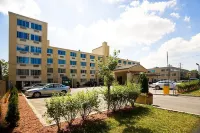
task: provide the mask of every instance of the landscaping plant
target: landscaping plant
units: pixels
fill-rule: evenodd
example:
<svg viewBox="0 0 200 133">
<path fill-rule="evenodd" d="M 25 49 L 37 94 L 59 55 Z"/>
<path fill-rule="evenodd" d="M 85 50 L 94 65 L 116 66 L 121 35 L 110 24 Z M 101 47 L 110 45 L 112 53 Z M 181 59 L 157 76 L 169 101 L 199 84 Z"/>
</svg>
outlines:
<svg viewBox="0 0 200 133">
<path fill-rule="evenodd" d="M 178 92 L 183 93 L 184 92 L 188 92 L 194 90 L 196 90 L 200 88 L 200 84 L 199 80 L 195 80 L 195 81 L 186 82 L 179 84 L 177 84 L 177 88 Z"/>
<path fill-rule="evenodd" d="M 142 87 L 141 92 L 144 93 L 148 93 L 149 92 L 148 81 L 148 80 L 145 73 L 141 72 L 139 76 L 138 81 L 141 85 L 141 89 Z"/>
<path fill-rule="evenodd" d="M 8 110 L 5 118 L 6 122 L 10 124 L 10 126 L 16 126 L 17 123 L 20 117 L 19 117 L 18 102 L 18 92 L 16 88 L 14 87 L 15 88 L 11 89 L 8 107 Z"/>
<path fill-rule="evenodd" d="M 60 122 L 62 114 L 63 105 L 62 104 L 62 100 L 61 98 L 63 97 L 58 97 L 61 95 L 57 94 L 50 98 L 50 100 L 46 101 L 45 107 L 46 105 L 47 110 L 45 114 L 47 117 L 52 118 L 53 122 L 54 120 L 58 128 L 58 132 L 62 131 L 60 129 L 61 127 Z"/>
<path fill-rule="evenodd" d="M 100 101 L 98 99 L 98 95 L 99 93 L 97 91 L 93 90 L 91 91 L 85 91 L 87 92 L 82 91 L 77 93 L 76 96 L 79 100 L 80 109 L 79 110 L 81 116 L 83 120 L 83 121 L 87 119 L 87 118 L 90 114 L 93 111 L 97 111 L 99 106 Z"/>
</svg>

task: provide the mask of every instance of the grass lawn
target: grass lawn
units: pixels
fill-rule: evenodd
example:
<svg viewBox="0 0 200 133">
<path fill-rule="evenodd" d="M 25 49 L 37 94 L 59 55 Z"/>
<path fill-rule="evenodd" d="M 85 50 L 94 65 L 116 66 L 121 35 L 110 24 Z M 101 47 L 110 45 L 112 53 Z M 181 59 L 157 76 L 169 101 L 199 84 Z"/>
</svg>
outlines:
<svg viewBox="0 0 200 133">
<path fill-rule="evenodd" d="M 192 115 L 164 110 L 158 109 L 151 106 L 144 106 L 146 105 L 141 106 L 139 105 L 133 110 L 127 110 L 122 112 L 118 112 L 114 114 L 110 117 L 104 120 L 98 120 L 84 124 L 82 129 L 77 130 L 73 132 L 80 132 L 97 133 L 101 132 L 102 133 L 134 133 L 186 133 L 190 133 L 195 129 L 197 128 L 197 123 L 199 126 L 200 118 L 200 117 L 199 117 Z"/>
<path fill-rule="evenodd" d="M 194 91 L 183 93 L 184 94 L 188 94 L 194 96 L 200 96 L 200 89 Z"/>
</svg>

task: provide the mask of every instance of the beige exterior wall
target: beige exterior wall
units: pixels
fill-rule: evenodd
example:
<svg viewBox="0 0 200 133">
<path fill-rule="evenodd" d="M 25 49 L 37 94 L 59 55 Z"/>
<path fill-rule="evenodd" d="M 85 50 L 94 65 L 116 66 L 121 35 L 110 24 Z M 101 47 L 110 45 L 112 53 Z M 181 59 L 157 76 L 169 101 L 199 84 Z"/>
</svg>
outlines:
<svg viewBox="0 0 200 133">
<path fill-rule="evenodd" d="M 99 57 L 101 57 L 103 62 L 105 62 L 107 57 L 110 55 L 109 51 L 109 47 L 107 44 L 107 42 L 103 42 L 101 46 L 97 48 L 92 50 L 92 53 L 88 53 L 86 52 L 60 48 L 50 46 L 50 42 L 47 37 L 48 33 L 48 23 L 44 22 L 23 16 L 13 13 L 9 12 L 9 72 L 10 74 L 9 78 L 14 84 L 15 86 L 16 81 L 34 81 L 45 82 L 45 83 L 51 80 L 53 80 L 53 82 L 61 82 L 62 80 L 61 76 L 66 76 L 70 78 L 73 76 L 74 82 L 76 85 L 76 82 L 80 82 L 80 84 L 83 84 L 82 80 L 86 79 L 88 81 L 92 79 L 97 80 L 97 83 L 99 79 L 97 75 L 98 73 L 98 65 Z M 29 60 L 29 64 L 17 64 L 16 57 L 17 56 L 41 58 L 42 60 L 41 64 L 36 67 L 30 63 L 30 58 Z M 22 52 L 16 51 L 16 47 L 17 43 L 19 45 L 27 45 L 41 47 L 43 53 L 39 54 L 34 54 L 30 52 L 30 46 L 29 48 L 29 52 Z M 29 75 L 25 78 L 21 78 L 21 76 L 17 75 L 16 74 L 16 69 L 30 69 L 41 70 L 41 75 L 36 78 L 29 73 Z M 29 33 L 29 40 L 24 41 L 26 42 L 20 40 L 17 36 L 17 31 L 21 31 L 24 32 Z M 24 20 L 29 21 L 29 28 L 25 28 L 21 27 L 17 25 L 17 18 Z M 30 28 L 31 26 L 31 22 L 37 23 L 42 25 L 42 31 L 38 31 L 36 32 L 32 29 Z M 30 34 L 34 34 L 42 36 L 42 41 L 38 43 L 34 43 L 31 39 L 31 38 Z M 66 52 L 66 56 L 62 56 L 58 55 L 58 50 L 62 50 Z M 62 65 L 58 64 L 58 59 L 62 59 L 66 60 L 66 64 Z M 66 73 L 58 73 L 58 68 L 66 69 Z M 48 58 L 52 58 L 53 59 L 53 63 L 51 64 L 47 64 L 47 60 Z M 74 69 L 78 70 L 76 74 L 71 74 L 69 70 Z M 53 50 L 53 54 L 46 53 L 48 48 L 52 49 Z M 76 53 L 76 57 L 72 57 L 70 56 L 70 52 L 74 52 Z M 70 60 L 72 61 L 76 61 L 76 65 L 74 66 L 70 65 Z M 47 70 L 49 68 L 53 68 L 53 73 L 48 73 Z M 86 58 L 81 58 L 81 53 L 86 54 Z M 87 70 L 86 74 L 81 74 L 81 70 Z M 81 66 L 81 62 L 86 62 L 86 66 Z M 95 67 L 90 67 L 90 63 L 95 63 Z M 91 70 L 95 70 L 96 74 L 91 74 L 90 72 Z M 96 56 L 95 57 L 95 59 L 90 59 L 90 55 Z M 121 59 L 124 60 L 128 63 L 130 60 Z M 130 61 L 133 62 L 135 61 Z"/>
</svg>

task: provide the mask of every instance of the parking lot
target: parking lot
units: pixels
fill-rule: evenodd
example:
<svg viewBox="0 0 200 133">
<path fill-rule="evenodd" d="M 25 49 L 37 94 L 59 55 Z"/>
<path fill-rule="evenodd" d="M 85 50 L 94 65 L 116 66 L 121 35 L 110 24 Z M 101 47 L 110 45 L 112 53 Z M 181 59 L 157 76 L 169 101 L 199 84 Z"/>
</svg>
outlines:
<svg viewBox="0 0 200 133">
<path fill-rule="evenodd" d="M 190 113 L 195 114 L 199 114 L 200 116 L 200 97 L 196 97 L 180 96 L 170 96 L 158 95 L 154 95 L 153 98 L 153 104 L 154 106 L 166 109 L 173 110 Z M 42 116 L 46 113 L 45 100 L 49 99 L 51 97 L 43 97 L 41 98 L 27 98 L 27 100 L 29 104 L 32 108 L 34 112 L 40 120 L 43 125 L 49 125 L 46 121 L 45 117 Z M 102 89 L 101 87 L 97 87 L 93 88 L 94 87 L 91 87 L 87 88 L 82 88 L 72 89 L 71 94 L 73 94 L 79 91 L 85 90 L 83 91 L 94 89 L 98 89 L 96 90 Z M 99 110 L 106 110 L 106 104 L 102 97 L 100 97 L 101 101 Z M 154 94 L 163 94 L 163 91 L 161 90 L 154 90 L 154 88 L 150 88 L 150 92 L 151 92 Z M 173 90 L 170 90 L 170 94 L 173 94 Z"/>
</svg>

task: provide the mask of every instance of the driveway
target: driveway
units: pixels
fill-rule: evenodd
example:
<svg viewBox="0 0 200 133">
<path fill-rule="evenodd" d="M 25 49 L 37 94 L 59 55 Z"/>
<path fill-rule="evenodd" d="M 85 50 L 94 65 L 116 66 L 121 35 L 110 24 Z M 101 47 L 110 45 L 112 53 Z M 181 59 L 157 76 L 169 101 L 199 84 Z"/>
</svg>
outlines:
<svg viewBox="0 0 200 133">
<path fill-rule="evenodd" d="M 153 98 L 153 105 L 157 107 L 166 109 L 173 110 L 177 111 L 190 113 L 192 114 L 196 114 L 200 115 L 200 97 L 196 97 L 180 96 L 170 96 L 158 95 L 154 95 Z M 51 124 L 46 123 L 46 121 L 44 117 L 42 117 L 46 111 L 45 102 L 45 100 L 51 98 L 49 97 L 45 97 L 41 98 L 35 98 L 37 99 L 32 98 L 28 98 L 27 100 L 34 112 L 40 120 L 42 124 L 46 126 Z M 80 91 L 92 90 L 94 88 L 92 87 L 88 88 L 84 88 L 72 89 L 71 93 L 73 94 Z M 100 105 L 100 110 L 106 110 L 106 105 L 104 100 L 100 96 L 101 101 Z M 158 94 L 158 91 L 161 95 L 162 94 L 162 90 L 156 90 Z M 101 87 L 97 87 L 94 89 L 102 89 Z M 150 87 L 150 91 L 156 91 L 151 88 Z"/>
</svg>

